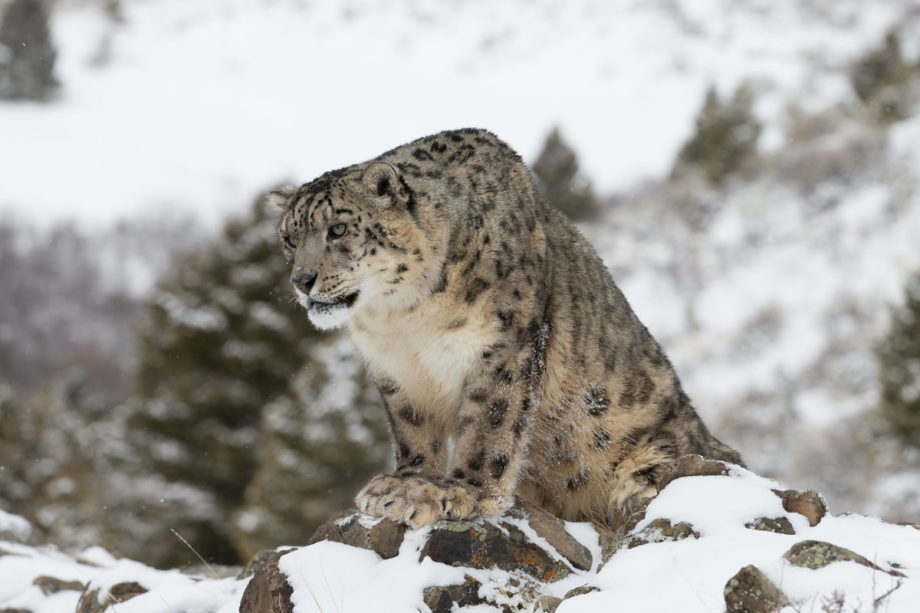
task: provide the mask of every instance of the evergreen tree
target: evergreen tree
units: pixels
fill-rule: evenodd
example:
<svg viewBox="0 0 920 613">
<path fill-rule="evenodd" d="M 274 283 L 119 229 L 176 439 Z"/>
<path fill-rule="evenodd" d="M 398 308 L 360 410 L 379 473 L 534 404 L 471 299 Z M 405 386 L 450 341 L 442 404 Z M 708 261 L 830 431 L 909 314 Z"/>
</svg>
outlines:
<svg viewBox="0 0 920 613">
<path fill-rule="evenodd" d="M 696 119 L 696 130 L 680 149 L 673 166 L 672 176 L 680 176 L 693 172 L 701 172 L 711 184 L 718 185 L 731 175 L 742 172 L 751 166 L 757 157 L 757 143 L 762 127 L 753 112 L 753 93 L 749 87 L 742 84 L 728 101 L 722 101 L 713 87 L 707 91 L 703 106 Z"/>
<path fill-rule="evenodd" d="M 596 216 L 599 207 L 589 181 L 580 175 L 577 157 L 573 149 L 563 138 L 558 128 L 553 128 L 545 140 L 543 148 L 532 167 L 533 171 L 542 187 L 548 202 L 574 220 L 585 220 Z"/>
<path fill-rule="evenodd" d="M 258 551 L 288 543 L 303 543 L 318 526 L 342 510 L 353 506 L 353 496 L 374 475 L 384 471 L 391 456 L 384 416 L 378 392 L 366 381 L 361 360 L 348 339 L 340 336 L 317 345 L 308 364 L 293 378 L 286 394 L 263 409 L 259 440 L 260 465 L 246 493 L 246 506 L 235 516 L 236 544 L 244 559 Z"/>
<path fill-rule="evenodd" d="M 125 22 L 124 15 L 122 7 L 121 0 L 103 0 L 103 9 L 107 17 L 114 23 L 120 24 Z"/>
<path fill-rule="evenodd" d="M 0 388 L 0 507 L 27 517 L 42 537 L 64 545 L 82 547 L 101 539 L 101 507 L 97 495 L 100 489 L 98 482 L 105 472 L 100 469 L 98 440 L 91 424 L 111 408 L 109 402 L 89 381 L 85 373 L 74 370 L 58 376 L 27 401 L 11 396 L 9 389 Z"/>
<path fill-rule="evenodd" d="M 48 25 L 48 15 L 43 0 L 12 0 L 0 19 L 0 99 L 20 100 L 18 99 L 45 100 L 50 98 L 57 86 L 54 71 L 56 52 L 51 40 Z"/>
<path fill-rule="evenodd" d="M 289 378 L 306 363 L 316 334 L 300 308 L 290 298 L 288 266 L 280 255 L 275 228 L 276 223 L 260 199 L 249 218 L 228 223 L 220 237 L 209 247 L 180 259 L 174 272 L 161 281 L 152 296 L 139 335 L 139 364 L 135 391 L 143 406 L 129 421 L 132 441 L 145 461 L 139 465 L 173 483 L 199 491 L 217 513 L 184 536 L 207 557 L 226 562 L 233 560 L 228 517 L 242 501 L 245 489 L 255 469 L 260 409 L 286 390 Z"/>
<path fill-rule="evenodd" d="M 854 63 L 850 70 L 850 80 L 856 94 L 876 119 L 882 123 L 890 123 L 904 119 L 911 115 L 917 102 L 920 85 L 920 70 L 905 61 L 901 51 L 900 41 L 896 33 L 892 31 L 887 34 L 881 47 L 870 51 Z"/>
<path fill-rule="evenodd" d="M 906 288 L 904 305 L 893 311 L 891 331 L 878 349 L 882 415 L 895 434 L 911 445 L 920 446 L 920 273 L 913 275 Z"/>
<path fill-rule="evenodd" d="M 26 419 L 29 415 L 12 389 L 7 383 L 0 381 L 0 508 L 21 515 L 27 515 L 29 506 L 30 490 L 28 479 L 25 473 L 26 467 L 24 460 L 29 445 L 30 424 Z"/>
</svg>

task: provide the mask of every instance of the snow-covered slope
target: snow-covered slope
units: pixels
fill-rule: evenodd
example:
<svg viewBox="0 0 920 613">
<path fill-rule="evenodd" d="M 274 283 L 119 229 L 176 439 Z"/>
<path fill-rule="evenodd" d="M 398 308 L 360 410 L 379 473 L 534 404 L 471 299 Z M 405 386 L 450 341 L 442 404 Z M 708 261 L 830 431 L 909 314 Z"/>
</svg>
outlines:
<svg viewBox="0 0 920 613">
<path fill-rule="evenodd" d="M 39 548 L 13 543 L 0 542 L 0 606 L 4 610 L 27 611 L 37 613 L 74 613 L 82 599 L 88 603 L 87 594 L 94 591 L 103 596 L 94 607 L 86 606 L 78 610 L 101 611 L 104 605 L 110 605 L 104 610 L 120 613 L 176 613 L 194 611 L 213 613 L 236 613 L 246 581 L 229 578 L 204 580 L 175 571 L 160 571 L 130 560 L 116 559 L 103 549 L 94 546 L 74 556 L 65 555 L 53 548 Z M 127 599 L 126 594 L 106 602 L 105 597 L 115 585 L 136 583 L 146 592 Z"/>
<path fill-rule="evenodd" d="M 783 486 L 736 467 L 729 475 L 685 477 L 673 481 L 647 508 L 646 515 L 619 549 L 604 561 L 597 533 L 587 524 L 567 524 L 567 530 L 593 554 L 592 567 L 559 574 L 560 580 L 542 585 L 540 593 L 563 599 L 556 613 L 592 613 L 606 610 L 717 613 L 725 611 L 729 580 L 749 564 L 786 596 L 786 613 L 816 610 L 868 612 L 912 613 L 920 607 L 920 528 L 899 526 L 856 515 L 811 517 L 787 510 L 776 492 Z M 285 599 L 293 603 L 295 613 L 371 611 L 398 613 L 430 610 L 423 602 L 423 588 L 463 584 L 467 576 L 480 582 L 479 598 L 510 607 L 503 610 L 532 610 L 534 595 L 516 597 L 512 573 L 497 568 L 479 570 L 442 564 L 420 554 L 430 528 L 407 532 L 396 556 L 385 560 L 372 551 L 325 541 L 284 554 L 278 565 L 292 591 L 278 588 L 272 600 L 281 612 Z M 0 607 L 19 607 L 44 613 L 71 613 L 77 601 L 104 598 L 118 584 L 132 596 L 107 609 L 116 613 L 225 612 L 238 611 L 248 579 L 212 579 L 169 571 L 157 571 L 128 560 L 116 560 L 97 547 L 71 558 L 56 551 L 0 542 Z M 497 607 L 481 605 L 465 610 L 498 611 Z M 840 602 L 840 609 L 822 609 L 827 602 Z"/>
<path fill-rule="evenodd" d="M 715 0 L 684 2 L 527 1 L 442 3 L 422 0 L 321 2 L 234 0 L 191 2 L 180 0 L 122 0 L 127 23 L 116 27 L 86 3 L 64 3 L 55 15 L 53 29 L 59 50 L 60 99 L 51 105 L 0 103 L 0 211 L 16 210 L 46 221 L 68 216 L 93 223 L 150 209 L 193 211 L 212 219 L 229 209 L 238 210 L 257 192 L 281 179 L 307 180 L 326 170 L 352 163 L 427 133 L 469 125 L 490 128 L 531 159 L 552 124 L 559 123 L 581 155 L 588 173 L 605 191 L 665 172 L 710 83 L 727 90 L 746 78 L 760 83 L 760 112 L 768 121 L 767 144 L 780 142 L 777 119 L 789 98 L 812 107 L 851 96 L 840 68 L 881 36 L 909 7 L 903 0 L 877 0 L 868 11 L 860 0 L 825 2 L 743 2 Z"/>
</svg>

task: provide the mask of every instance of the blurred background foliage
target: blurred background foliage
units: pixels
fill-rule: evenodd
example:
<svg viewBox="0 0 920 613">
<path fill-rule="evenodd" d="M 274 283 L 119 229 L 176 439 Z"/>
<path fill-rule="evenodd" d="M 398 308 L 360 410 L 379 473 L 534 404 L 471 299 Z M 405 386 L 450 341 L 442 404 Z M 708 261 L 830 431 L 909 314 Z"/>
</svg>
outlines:
<svg viewBox="0 0 920 613">
<path fill-rule="evenodd" d="M 22 219 L 0 220 L 0 508 L 28 517 L 47 540 L 73 547 L 96 544 L 158 566 L 194 564 L 195 556 L 169 532 L 175 529 L 211 562 L 240 563 L 260 549 L 303 542 L 316 526 L 344 507 L 367 478 L 389 466 L 389 445 L 380 404 L 347 337 L 315 332 L 290 296 L 287 267 L 276 244 L 275 219 L 259 197 L 247 214 L 228 220 L 217 235 L 190 218 L 151 215 L 92 230 L 64 224 L 38 230 Z M 752 250 L 789 239 L 761 222 L 773 210 L 787 205 L 803 216 L 802 227 L 827 227 L 816 248 L 843 258 L 833 240 L 847 219 L 834 217 L 849 195 L 882 183 L 893 190 L 882 218 L 895 219 L 913 205 L 920 186 L 915 168 L 902 168 L 888 137 L 893 124 L 917 120 L 920 64 L 905 52 L 895 29 L 848 68 L 853 99 L 823 109 L 787 108 L 784 143 L 762 151 L 757 83 L 745 83 L 726 94 L 714 85 L 706 93 L 692 129 L 666 176 L 650 179 L 628 194 L 598 194 L 580 167 L 577 153 L 558 127 L 550 129 L 531 167 L 548 200 L 578 224 L 604 255 L 618 279 L 646 274 L 674 297 L 665 307 L 680 319 L 680 332 L 664 330 L 658 337 L 692 356 L 684 372 L 693 381 L 695 362 L 709 359 L 708 340 L 693 341 L 703 326 L 700 299 L 719 271 L 751 256 Z M 739 447 L 755 469 L 818 488 L 840 503 L 899 520 L 915 519 L 920 507 L 920 271 L 907 281 L 902 300 L 883 316 L 866 312 L 859 296 L 841 296 L 827 316 L 821 349 L 811 362 L 779 372 L 769 390 L 753 389 L 708 418 L 719 435 Z M 3 7 L 0 37 L 0 98 L 54 103 L 56 54 L 47 23 L 49 4 L 38 0 L 12 0 Z M 724 359 L 737 369 L 778 343 L 794 314 L 768 304 L 742 326 L 744 332 L 723 342 Z M 842 397 L 867 398 L 871 410 L 848 414 L 817 431 L 797 414 L 800 398 L 820 384 Z M 751 220 L 737 243 L 726 244 L 720 221 L 734 217 Z M 124 20 L 119 1 L 100 4 L 114 24 Z"/>
</svg>

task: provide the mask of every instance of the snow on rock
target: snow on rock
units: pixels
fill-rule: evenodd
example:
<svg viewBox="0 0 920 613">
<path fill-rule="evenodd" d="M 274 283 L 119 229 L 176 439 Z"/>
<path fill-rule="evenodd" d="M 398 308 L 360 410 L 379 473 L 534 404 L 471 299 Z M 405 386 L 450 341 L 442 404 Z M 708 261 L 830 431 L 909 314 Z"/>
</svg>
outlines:
<svg viewBox="0 0 920 613">
<path fill-rule="evenodd" d="M 271 582 L 254 585 L 270 571 L 260 569 L 247 592 L 250 599 L 261 589 L 262 598 L 249 601 L 264 606 L 268 594 L 287 594 L 276 611 L 296 612 L 370 610 L 405 611 L 501 611 L 524 610 L 565 613 L 613 610 L 638 611 L 769 611 L 785 605 L 787 611 L 819 610 L 827 603 L 843 603 L 847 611 L 915 611 L 920 605 L 920 529 L 856 515 L 826 516 L 822 498 L 813 492 L 795 492 L 742 468 L 697 459 L 682 463 L 662 492 L 619 534 L 555 520 L 569 541 L 580 545 L 589 562 L 580 569 L 560 553 L 564 547 L 548 541 L 547 530 L 534 531 L 533 509 L 517 509 L 500 521 L 445 522 L 417 531 L 407 531 L 389 522 L 363 522 L 360 514 L 347 514 L 321 529 L 329 540 L 277 553 L 271 566 Z M 393 549 L 393 537 L 403 538 L 397 550 Z M 252 605 L 242 611 L 264 610 Z"/>
<path fill-rule="evenodd" d="M 854 515 L 826 516 L 812 527 L 810 517 L 786 509 L 794 507 L 790 493 L 777 483 L 735 466 L 728 475 L 690 476 L 673 481 L 648 505 L 644 517 L 630 533 L 640 536 L 652 524 L 666 520 L 669 525 L 686 524 L 691 530 L 618 549 L 591 580 L 599 591 L 564 600 L 556 613 L 571 613 L 610 610 L 718 612 L 771 610 L 771 598 L 788 604 L 784 612 L 821 610 L 825 602 L 845 601 L 845 610 L 872 611 L 877 599 L 885 611 L 915 611 L 920 605 L 920 527 L 890 525 L 877 519 Z M 778 590 L 771 594 L 766 584 L 758 584 L 761 608 L 753 608 L 749 599 L 743 608 L 737 608 L 739 587 L 764 578 Z M 826 553 L 847 549 L 870 561 L 869 565 Z M 806 550 L 798 559 L 789 554 L 797 548 Z M 807 541 L 821 542 L 819 546 L 796 546 Z"/>
<path fill-rule="evenodd" d="M 0 608 L 35 613 L 140 613 L 194 611 L 204 613 L 308 613 L 316 611 L 534 611 L 572 613 L 615 610 L 714 613 L 782 610 L 786 613 L 816 610 L 912 613 L 920 609 L 920 526 L 891 524 L 863 515 L 825 515 L 824 500 L 813 492 L 795 492 L 740 467 L 688 456 L 681 460 L 666 481 L 664 489 L 617 532 L 580 523 L 563 522 L 523 502 L 499 520 L 443 522 L 415 531 L 386 520 L 372 521 L 352 510 L 324 525 L 306 547 L 285 547 L 257 555 L 239 578 L 218 578 L 154 569 L 93 547 L 73 557 L 52 549 L 0 541 Z"/>
</svg>

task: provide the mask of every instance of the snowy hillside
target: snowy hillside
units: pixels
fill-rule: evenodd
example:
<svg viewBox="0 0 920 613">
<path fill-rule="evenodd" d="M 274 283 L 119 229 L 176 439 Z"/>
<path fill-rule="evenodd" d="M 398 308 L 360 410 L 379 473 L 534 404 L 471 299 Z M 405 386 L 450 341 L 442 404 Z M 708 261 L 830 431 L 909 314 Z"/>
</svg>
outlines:
<svg viewBox="0 0 920 613">
<path fill-rule="evenodd" d="M 731 0 L 682 2 L 528 1 L 443 3 L 418 0 L 325 2 L 226 0 L 203 2 L 122 0 L 126 24 L 111 24 L 99 10 L 82 3 L 63 3 L 52 19 L 59 58 L 60 99 L 51 105 L 0 104 L 0 209 L 48 221 L 69 216 L 93 224 L 140 211 L 195 211 L 213 220 L 248 203 L 255 193 L 282 179 L 307 180 L 326 170 L 362 160 L 424 134 L 462 126 L 489 127 L 531 160 L 549 127 L 559 123 L 581 153 L 586 172 L 606 191 L 665 173 L 710 83 L 728 91 L 743 79 L 755 80 L 763 91 L 758 110 L 768 121 L 765 144 L 779 143 L 778 117 L 790 97 L 810 108 L 851 96 L 839 68 L 873 43 L 909 9 L 909 1 L 878 0 L 869 12 L 860 0 L 817 2 L 738 2 Z"/>
<path fill-rule="evenodd" d="M 902 122 L 881 133 L 838 116 L 824 134 L 796 140 L 765 159 L 757 176 L 716 189 L 694 185 L 655 185 L 613 211 L 606 225 L 586 229 L 636 311 L 669 352 L 697 409 L 760 473 L 774 475 L 798 487 L 813 487 L 825 493 L 836 507 L 908 520 L 920 516 L 920 451 L 891 446 L 880 439 L 870 416 L 879 404 L 876 346 L 889 327 L 890 307 L 902 303 L 906 280 L 920 269 L 920 118 Z"/>
</svg>

